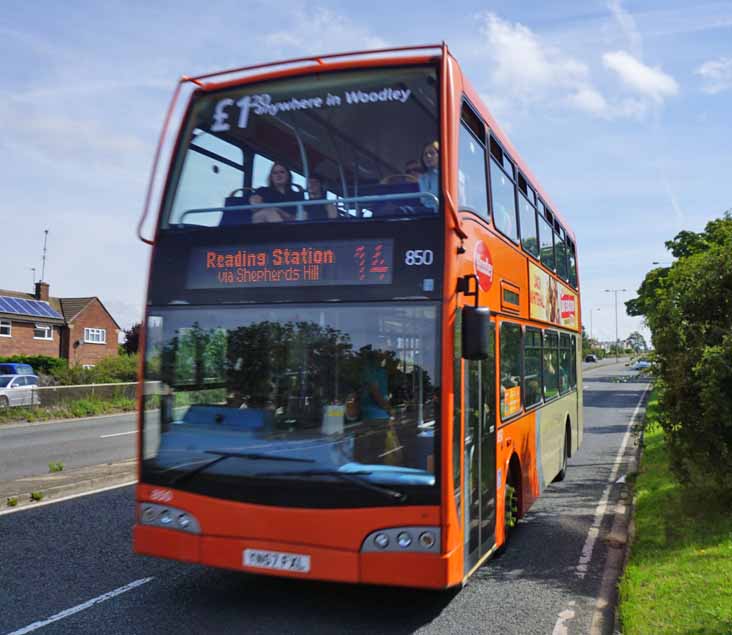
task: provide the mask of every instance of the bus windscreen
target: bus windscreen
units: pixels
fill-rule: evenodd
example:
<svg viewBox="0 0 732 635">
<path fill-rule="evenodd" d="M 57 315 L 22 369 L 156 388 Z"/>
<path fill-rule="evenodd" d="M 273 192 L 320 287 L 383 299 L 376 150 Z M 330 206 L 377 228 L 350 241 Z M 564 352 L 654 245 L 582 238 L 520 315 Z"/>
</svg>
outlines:
<svg viewBox="0 0 732 635">
<path fill-rule="evenodd" d="M 240 226 L 255 223 L 304 222 L 330 222 L 434 216 L 440 210 L 437 71 L 432 67 L 419 66 L 344 72 L 315 73 L 275 81 L 255 83 L 215 92 L 201 92 L 193 97 L 169 184 L 160 229 Z"/>
<path fill-rule="evenodd" d="M 437 493 L 436 464 L 439 376 L 437 335 L 438 307 L 433 303 L 375 303 L 356 305 L 283 305 L 188 307 L 153 307 L 147 321 L 146 369 L 148 404 L 143 421 L 143 481 L 225 499 L 272 505 L 308 507 L 359 507 L 392 504 L 435 504 Z"/>
</svg>

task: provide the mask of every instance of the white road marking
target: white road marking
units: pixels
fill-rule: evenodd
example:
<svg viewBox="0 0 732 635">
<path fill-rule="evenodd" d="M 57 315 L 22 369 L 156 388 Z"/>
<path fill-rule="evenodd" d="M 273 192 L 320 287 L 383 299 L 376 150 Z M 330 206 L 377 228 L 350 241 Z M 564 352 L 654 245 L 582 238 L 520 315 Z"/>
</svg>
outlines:
<svg viewBox="0 0 732 635">
<path fill-rule="evenodd" d="M 17 513 L 27 511 L 77 498 L 108 491 L 137 484 L 137 480 L 133 480 L 118 484 L 92 490 L 69 495 L 67 496 L 17 508 L 13 508 L 0 511 L 0 516 L 8 514 Z"/>
<path fill-rule="evenodd" d="M 103 435 L 100 436 L 101 439 L 127 435 L 134 434 L 138 431 L 137 430 L 134 430 L 130 431 L 118 433 Z"/>
<path fill-rule="evenodd" d="M 568 604 L 568 608 L 559 613 L 559 618 L 556 623 L 552 632 L 552 635 L 568 635 L 568 629 L 565 622 L 574 619 L 575 615 L 575 611 L 572 607 L 575 605 L 575 601 L 570 601 Z"/>
<path fill-rule="evenodd" d="M 618 470 L 624 455 L 633 425 L 644 401 L 645 396 L 652 385 L 648 384 L 644 390 L 629 420 L 627 428 L 608 480 L 609 482 L 595 511 L 593 523 L 589 530 L 577 565 L 575 569 L 575 575 L 583 580 L 587 572 L 602 521 L 607 508 L 607 503 L 611 489 L 616 482 Z M 568 634 L 567 622 L 575 618 L 575 611 L 571 608 L 575 605 L 575 601 L 570 601 L 567 608 L 559 613 L 552 635 L 564 635 Z M 596 611 L 605 607 L 604 598 L 598 597 L 596 607 Z M 595 621 L 593 618 L 593 634 L 600 631 L 595 631 Z"/>
<path fill-rule="evenodd" d="M 9 635 L 24 635 L 39 629 L 49 624 L 65 618 L 92 607 L 97 604 L 101 603 L 147 583 L 153 580 L 153 576 L 134 581 L 124 586 L 99 596 L 81 604 L 56 614 L 44 620 L 35 622 L 25 627 L 8 634 Z"/>
<path fill-rule="evenodd" d="M 610 492 L 614 484 L 629 441 L 633 425 L 643 403 L 646 394 L 650 387 L 650 383 L 643 391 L 630 419 L 619 450 L 616 456 L 607 485 L 596 508 L 593 522 L 589 530 L 574 574 L 580 579 L 584 579 L 591 559 L 602 521 L 606 512 Z"/>
</svg>

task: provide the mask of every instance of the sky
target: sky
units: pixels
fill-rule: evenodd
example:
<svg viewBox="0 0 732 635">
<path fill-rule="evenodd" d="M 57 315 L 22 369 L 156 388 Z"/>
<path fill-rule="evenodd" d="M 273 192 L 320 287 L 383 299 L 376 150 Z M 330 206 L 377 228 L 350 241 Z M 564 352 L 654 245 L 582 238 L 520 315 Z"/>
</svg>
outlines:
<svg viewBox="0 0 732 635">
<path fill-rule="evenodd" d="M 598 0 L 533 2 L 463 0 L 453 13 L 445 3 L 301 1 L 194 2 L 26 1 L 4 0 L 0 30 L 5 52 L 0 67 L 0 202 L 2 270 L 0 288 L 31 291 L 33 276 L 40 277 L 44 229 L 49 229 L 46 277 L 54 296 L 99 296 L 124 329 L 141 319 L 150 249 L 135 237 L 163 115 L 180 76 L 312 54 L 446 41 L 485 103 L 575 232 L 578 244 L 584 326 L 599 340 L 615 340 L 614 295 L 604 289 L 627 289 L 618 294 L 618 328 L 621 339 L 636 329 L 649 336 L 640 319 L 625 316 L 623 301 L 631 298 L 654 261 L 666 263 L 671 259 L 663 244 L 682 229 L 696 231 L 731 207 L 732 2 Z"/>
</svg>

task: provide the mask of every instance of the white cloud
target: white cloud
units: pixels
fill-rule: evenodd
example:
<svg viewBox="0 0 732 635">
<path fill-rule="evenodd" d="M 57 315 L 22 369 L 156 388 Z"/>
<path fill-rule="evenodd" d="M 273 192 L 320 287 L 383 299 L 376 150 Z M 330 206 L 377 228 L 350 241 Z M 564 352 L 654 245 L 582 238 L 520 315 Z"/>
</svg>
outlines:
<svg viewBox="0 0 732 635">
<path fill-rule="evenodd" d="M 674 78 L 660 69 L 648 66 L 641 62 L 628 52 L 624 51 L 607 52 L 603 56 L 603 61 L 606 67 L 618 74 L 621 81 L 629 88 L 658 104 L 662 104 L 666 98 L 677 95 L 679 91 L 678 85 Z"/>
<path fill-rule="evenodd" d="M 291 18 L 285 24 L 283 29 L 270 32 L 262 38 L 265 46 L 286 52 L 297 51 L 314 54 L 336 51 L 365 50 L 386 47 L 387 43 L 382 38 L 373 35 L 365 28 L 358 25 L 346 17 L 324 8 L 313 11 L 298 10 L 291 13 Z"/>
<path fill-rule="evenodd" d="M 642 38 L 637 26 L 636 22 L 632 15 L 624 9 L 620 0 L 609 0 L 608 6 L 614 18 L 627 40 L 630 50 L 638 57 L 642 57 Z"/>
<path fill-rule="evenodd" d="M 704 63 L 696 70 L 696 74 L 701 76 L 703 84 L 702 89 L 705 93 L 716 94 L 732 88 L 732 58 L 721 57 L 714 60 L 709 60 Z"/>
<path fill-rule="evenodd" d="M 580 86 L 574 94 L 570 95 L 569 100 L 570 104 L 579 109 L 598 116 L 607 116 L 610 111 L 607 101 L 602 94 L 591 86 Z"/>
<path fill-rule="evenodd" d="M 564 54 L 557 48 L 544 43 L 527 27 L 519 23 L 512 24 L 491 13 L 480 15 L 483 21 L 480 31 L 487 41 L 486 54 L 492 58 L 490 66 L 493 86 L 492 93 L 503 95 L 526 106 L 535 103 L 552 104 L 556 106 L 568 106 L 599 116 L 606 116 L 609 107 L 605 99 L 589 80 L 589 68 L 583 63 Z"/>
</svg>

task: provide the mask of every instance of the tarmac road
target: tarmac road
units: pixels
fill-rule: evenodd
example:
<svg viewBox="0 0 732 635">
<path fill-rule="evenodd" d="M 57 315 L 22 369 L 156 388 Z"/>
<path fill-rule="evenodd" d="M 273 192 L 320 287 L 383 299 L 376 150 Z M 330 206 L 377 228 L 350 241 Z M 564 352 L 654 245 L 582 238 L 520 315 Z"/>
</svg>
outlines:
<svg viewBox="0 0 732 635">
<path fill-rule="evenodd" d="M 585 435 L 582 449 L 571 459 L 567 479 L 548 488 L 519 525 L 505 554 L 486 563 L 461 592 L 432 592 L 287 580 L 140 557 L 131 553 L 130 529 L 133 521 L 133 487 L 127 487 L 0 516 L 0 560 L 2 564 L 0 603 L 0 634 L 61 633 L 125 634 L 130 633 L 178 634 L 189 633 L 452 633 L 550 634 L 591 632 L 606 565 L 622 545 L 608 539 L 616 502 L 626 487 L 616 480 L 624 475 L 635 452 L 634 441 L 625 435 L 649 384 L 641 379 L 618 384 L 617 379 L 637 374 L 620 365 L 599 366 L 585 373 Z M 611 632 L 609 622 L 597 632 Z"/>
</svg>

